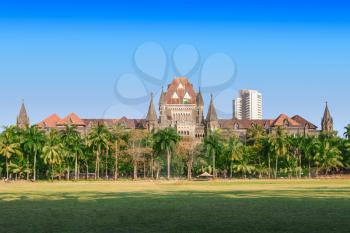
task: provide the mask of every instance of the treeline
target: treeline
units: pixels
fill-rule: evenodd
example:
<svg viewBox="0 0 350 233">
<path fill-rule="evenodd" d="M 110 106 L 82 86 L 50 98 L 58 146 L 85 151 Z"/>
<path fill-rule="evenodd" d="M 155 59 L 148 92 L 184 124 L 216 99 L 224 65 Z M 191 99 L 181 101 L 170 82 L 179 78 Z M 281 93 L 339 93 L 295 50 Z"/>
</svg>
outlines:
<svg viewBox="0 0 350 233">
<path fill-rule="evenodd" d="M 203 141 L 198 141 L 191 138 L 181 138 L 173 128 L 166 128 L 153 133 L 141 130 L 127 130 L 120 126 L 114 126 L 111 130 L 102 124 L 93 128 L 84 138 L 75 127 L 66 126 L 64 130 L 57 131 L 52 130 L 46 134 L 35 126 L 23 129 L 14 126 L 6 127 L 0 135 L 0 178 L 8 180 L 64 179 L 68 180 L 93 179 L 144 178 L 158 179 L 162 177 L 186 177 L 190 179 L 206 171 L 215 177 L 228 178 L 240 177 L 247 178 L 297 178 L 344 173 L 348 172 L 350 161 L 350 124 L 346 128 L 345 138 L 337 137 L 335 133 L 321 133 L 318 137 L 304 136 L 288 136 L 283 128 L 278 128 L 274 134 L 268 134 L 263 127 L 255 125 L 248 130 L 247 137 L 243 140 L 232 135 L 223 134 L 218 130 L 207 135 Z"/>
</svg>

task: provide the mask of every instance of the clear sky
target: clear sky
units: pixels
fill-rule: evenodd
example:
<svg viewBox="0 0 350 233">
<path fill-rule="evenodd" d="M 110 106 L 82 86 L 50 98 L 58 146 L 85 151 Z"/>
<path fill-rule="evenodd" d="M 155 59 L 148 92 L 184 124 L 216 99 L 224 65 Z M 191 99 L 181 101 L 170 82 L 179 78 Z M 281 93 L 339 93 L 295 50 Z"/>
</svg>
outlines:
<svg viewBox="0 0 350 233">
<path fill-rule="evenodd" d="M 165 78 L 161 83 L 171 80 L 173 76 L 182 74 L 190 63 L 197 64 L 188 75 L 197 89 L 201 82 L 207 104 L 210 92 L 214 92 L 216 105 L 223 117 L 230 117 L 232 100 L 240 89 L 256 89 L 263 93 L 264 118 L 276 118 L 281 112 L 289 115 L 300 114 L 318 126 L 327 100 L 337 128 L 342 134 L 344 126 L 350 122 L 349 92 L 350 78 L 350 4 L 343 1 L 230 1 L 162 1 L 31 1 L 1 0 L 0 5 L 0 125 L 14 124 L 21 102 L 24 98 L 32 124 L 36 123 L 51 114 L 56 113 L 62 117 L 73 111 L 84 118 L 120 117 L 124 115 L 131 117 L 143 117 L 148 104 L 142 97 L 152 91 L 159 94 L 161 84 L 150 84 L 150 75 L 155 80 Z M 204 88 L 222 83 L 227 79 L 234 81 L 213 90 Z M 119 96 L 137 99 L 127 101 Z"/>
</svg>

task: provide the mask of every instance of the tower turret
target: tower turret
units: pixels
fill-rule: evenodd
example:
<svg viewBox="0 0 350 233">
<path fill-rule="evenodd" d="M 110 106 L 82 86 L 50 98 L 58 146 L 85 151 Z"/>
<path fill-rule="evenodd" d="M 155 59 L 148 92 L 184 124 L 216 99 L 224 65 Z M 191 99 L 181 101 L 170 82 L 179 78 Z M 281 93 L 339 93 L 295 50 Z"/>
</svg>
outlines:
<svg viewBox="0 0 350 233">
<path fill-rule="evenodd" d="M 207 132 L 209 131 L 213 131 L 219 128 L 218 120 L 216 110 L 214 105 L 213 96 L 211 93 L 211 98 L 209 107 L 206 119 L 206 122 Z"/>
<path fill-rule="evenodd" d="M 28 117 L 24 102 L 24 100 L 22 100 L 22 103 L 19 114 L 17 117 L 17 119 L 16 123 L 18 127 L 23 129 L 29 127 L 29 117 Z"/>
<path fill-rule="evenodd" d="M 333 123 L 333 118 L 332 118 L 328 107 L 328 103 L 326 101 L 326 105 L 324 113 L 321 124 L 322 126 L 322 131 L 325 132 L 333 132 L 334 128 Z"/>
<path fill-rule="evenodd" d="M 153 101 L 153 93 L 151 93 L 151 98 L 149 106 L 148 111 L 146 118 L 148 130 L 151 131 L 157 128 L 158 128 L 158 120 L 156 110 L 155 112 L 155 107 Z"/>
</svg>

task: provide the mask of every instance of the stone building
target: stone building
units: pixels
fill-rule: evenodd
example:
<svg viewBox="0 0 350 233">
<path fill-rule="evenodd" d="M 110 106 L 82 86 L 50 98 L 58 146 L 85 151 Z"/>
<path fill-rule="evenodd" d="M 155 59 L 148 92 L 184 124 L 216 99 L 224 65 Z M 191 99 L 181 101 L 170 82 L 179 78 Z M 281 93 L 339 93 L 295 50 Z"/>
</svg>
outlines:
<svg viewBox="0 0 350 233">
<path fill-rule="evenodd" d="M 188 79 L 184 77 L 176 78 L 168 86 L 166 91 L 162 91 L 159 101 L 159 117 L 154 103 L 154 98 L 152 93 L 148 109 L 145 119 L 131 119 L 124 117 L 117 119 L 84 119 L 73 113 L 63 118 L 55 114 L 50 116 L 36 125 L 43 130 L 48 131 L 52 129 L 61 130 L 67 125 L 75 126 L 82 134 L 86 134 L 95 126 L 99 124 L 104 124 L 111 129 L 115 125 L 122 125 L 128 130 L 143 130 L 154 131 L 168 127 L 174 127 L 180 136 L 192 137 L 200 140 L 212 131 L 219 129 L 226 135 L 236 135 L 242 138 L 246 137 L 247 130 L 253 126 L 258 125 L 262 127 L 269 133 L 273 134 L 280 127 L 284 128 L 289 135 L 318 135 L 320 131 L 318 130 L 316 125 L 298 115 L 291 117 L 281 113 L 276 119 L 250 120 L 228 119 L 219 119 L 215 107 L 214 98 L 212 94 L 207 112 L 206 118 L 204 118 L 204 101 L 201 91 L 196 92 Z M 322 126 L 322 131 L 333 131 L 333 120 L 331 116 L 327 104 L 321 124 Z M 29 119 L 23 102 L 17 121 L 17 125 L 23 128 L 29 125 Z"/>
</svg>

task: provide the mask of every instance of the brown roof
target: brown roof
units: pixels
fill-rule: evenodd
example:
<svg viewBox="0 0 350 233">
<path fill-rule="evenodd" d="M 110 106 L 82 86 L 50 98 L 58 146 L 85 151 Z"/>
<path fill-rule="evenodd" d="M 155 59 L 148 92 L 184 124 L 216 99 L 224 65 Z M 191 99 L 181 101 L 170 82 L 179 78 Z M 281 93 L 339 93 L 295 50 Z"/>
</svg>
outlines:
<svg viewBox="0 0 350 233">
<path fill-rule="evenodd" d="M 291 118 L 303 126 L 308 128 L 311 129 L 317 129 L 318 127 L 310 122 L 304 118 L 298 115 L 296 115 Z"/>
<path fill-rule="evenodd" d="M 125 126 L 125 128 L 129 129 L 142 128 L 146 128 L 146 120 L 144 119 L 129 119 L 125 117 L 123 117 L 119 119 L 83 119 L 83 120 L 87 126 L 93 127 L 99 124 L 104 124 L 109 127 L 111 127 L 114 125 L 121 124 Z"/>
<path fill-rule="evenodd" d="M 273 122 L 271 125 L 273 127 L 283 126 L 294 127 L 302 127 L 301 124 L 294 120 L 288 117 L 288 116 L 284 114 L 280 114 Z"/>
<path fill-rule="evenodd" d="M 85 122 L 79 117 L 74 113 L 70 113 L 69 115 L 57 122 L 57 125 L 70 125 L 81 126 L 85 126 Z"/>
<path fill-rule="evenodd" d="M 220 119 L 219 122 L 220 127 L 228 129 L 231 128 L 233 129 L 237 127 L 237 129 L 248 129 L 252 127 L 252 125 L 258 125 L 263 127 L 266 128 L 270 127 L 271 123 L 274 120 L 247 120 L 229 119 Z"/>
<path fill-rule="evenodd" d="M 187 92 L 190 98 L 188 101 L 188 104 L 196 104 L 196 93 L 194 90 L 192 85 L 187 78 L 183 77 L 178 77 L 173 80 L 171 84 L 168 85 L 167 93 L 166 91 L 165 94 L 165 98 L 166 104 L 183 104 L 184 96 L 185 98 L 185 96 Z M 172 98 L 175 92 L 178 97 L 179 98 Z M 179 88 L 180 85 L 184 86 L 182 87 L 184 88 Z"/>
<path fill-rule="evenodd" d="M 42 127 L 55 128 L 58 121 L 62 120 L 61 119 L 57 114 L 53 114 L 51 115 L 36 125 L 39 127 Z"/>
</svg>

